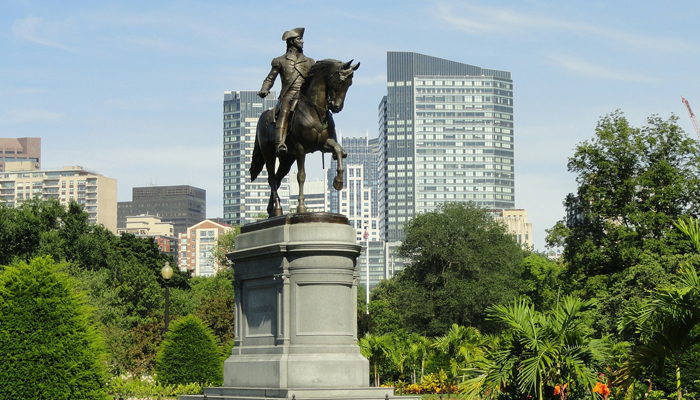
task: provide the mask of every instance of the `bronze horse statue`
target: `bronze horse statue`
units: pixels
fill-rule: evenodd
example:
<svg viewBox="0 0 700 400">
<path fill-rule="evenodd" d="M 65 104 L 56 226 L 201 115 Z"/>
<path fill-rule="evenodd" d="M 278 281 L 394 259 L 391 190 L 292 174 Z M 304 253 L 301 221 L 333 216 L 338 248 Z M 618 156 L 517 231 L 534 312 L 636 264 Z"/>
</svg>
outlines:
<svg viewBox="0 0 700 400">
<path fill-rule="evenodd" d="M 271 191 L 267 210 L 269 217 L 281 216 L 282 212 L 278 191 L 282 181 L 296 160 L 298 171 L 297 178 L 299 189 L 297 212 L 302 213 L 307 211 L 304 201 L 305 161 L 306 154 L 318 151 L 325 153 L 333 153 L 333 158 L 337 160 L 337 172 L 332 185 L 337 190 L 343 189 L 343 168 L 342 159 L 348 155 L 332 136 L 335 131 L 331 113 L 338 113 L 343 109 L 345 96 L 352 82 L 354 71 L 359 68 L 360 62 L 352 66 L 352 60 L 346 63 L 329 59 L 316 62 L 311 68 L 300 90 L 300 97 L 294 111 L 290 117 L 289 130 L 285 142 L 288 149 L 287 154 L 277 157 L 274 140 L 275 136 L 275 110 L 266 110 L 259 118 L 255 143 L 250 169 L 251 181 L 255 180 L 265 166 Z M 276 159 L 279 158 L 279 167 L 275 171 Z"/>
</svg>

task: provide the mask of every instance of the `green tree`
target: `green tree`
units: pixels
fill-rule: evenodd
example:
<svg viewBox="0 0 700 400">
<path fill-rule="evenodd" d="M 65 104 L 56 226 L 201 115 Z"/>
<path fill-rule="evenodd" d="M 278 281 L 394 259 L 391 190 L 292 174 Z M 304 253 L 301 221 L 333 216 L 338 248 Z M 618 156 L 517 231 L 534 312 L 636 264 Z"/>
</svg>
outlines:
<svg viewBox="0 0 700 400">
<path fill-rule="evenodd" d="M 194 315 L 200 318 L 213 332 L 222 344 L 226 344 L 230 342 L 234 339 L 235 313 L 235 298 L 233 284 L 233 269 L 226 269 L 218 272 L 215 276 L 209 277 L 201 277 L 193 278 L 191 282 L 192 286 L 191 294 L 196 300 L 197 304 L 197 308 Z"/>
<path fill-rule="evenodd" d="M 379 364 L 383 364 L 387 363 L 391 360 L 391 356 L 394 344 L 393 339 L 390 335 L 377 335 L 367 334 L 359 340 L 359 345 L 362 355 L 369 360 L 374 378 L 374 387 L 380 387 L 380 376 L 378 372 Z"/>
<path fill-rule="evenodd" d="M 223 234 L 218 236 L 212 252 L 212 256 L 216 265 L 217 265 L 220 270 L 233 268 L 233 263 L 227 258 L 227 254 L 235 250 L 235 238 L 240 232 L 240 227 L 235 227 L 232 229 L 228 230 Z"/>
<path fill-rule="evenodd" d="M 408 345 L 408 355 L 407 359 L 409 367 L 412 369 L 412 383 L 420 382 L 423 380 L 426 364 L 430 355 L 433 341 L 429 338 L 413 333 L 408 336 L 406 340 Z M 420 370 L 420 379 L 417 378 L 417 370 Z"/>
<path fill-rule="evenodd" d="M 376 289 L 372 299 L 386 301 L 400 318 L 400 324 L 409 331 L 429 336 L 437 336 L 446 333 L 454 323 L 465 326 L 473 326 L 481 330 L 488 329 L 484 323 L 484 309 L 491 305 L 501 303 L 517 295 L 523 252 L 504 227 L 493 219 L 489 212 L 470 203 L 444 203 L 433 211 L 418 215 L 405 226 L 405 239 L 399 249 L 400 255 L 412 260 L 398 276 L 395 284 L 387 284 L 388 291 Z"/>
<path fill-rule="evenodd" d="M 561 221 L 551 230 L 547 240 L 550 245 L 565 245 L 563 257 L 567 265 L 567 277 L 569 281 L 578 283 L 579 289 L 585 287 L 587 280 L 600 276 L 613 275 L 639 263 L 644 254 L 666 255 L 683 253 L 690 250 L 689 244 L 672 225 L 681 215 L 696 215 L 700 210 L 700 156 L 697 141 L 686 136 L 680 127 L 676 126 L 677 117 L 673 116 L 666 120 L 654 115 L 647 119 L 647 124 L 640 128 L 632 127 L 622 113 L 618 111 L 604 117 L 599 121 L 593 138 L 578 145 L 568 164 L 568 171 L 575 173 L 578 186 L 576 193 L 569 194 L 564 202 L 569 214 L 567 221 Z"/>
<path fill-rule="evenodd" d="M 223 377 L 223 362 L 220 347 L 214 335 L 200 319 L 190 315 L 174 322 L 165 337 L 159 349 L 156 364 L 157 380 L 165 384 L 186 384 L 191 383 L 208 384 L 216 386 L 221 385 Z"/>
<path fill-rule="evenodd" d="M 115 372 L 150 372 L 155 362 L 155 349 L 162 336 L 164 282 L 160 275 L 160 271 L 166 261 L 172 263 L 172 257 L 160 252 L 154 239 L 142 239 L 128 233 L 118 237 L 101 225 L 89 224 L 87 214 L 79 204 L 72 202 L 66 207 L 55 201 L 43 201 L 37 199 L 25 202 L 18 208 L 0 206 L 0 265 L 16 260 L 26 261 L 35 257 L 47 255 L 58 261 L 68 263 L 67 272 L 75 278 L 80 288 L 86 292 L 86 300 L 95 310 L 95 317 L 102 332 L 106 336 L 109 353 L 108 362 L 111 370 Z M 176 269 L 169 285 L 175 290 L 189 291 L 188 275 Z M 186 304 L 182 302 L 174 304 L 174 312 L 179 308 L 188 309 L 178 315 L 193 311 L 192 301 Z M 175 296 L 177 300 L 185 300 L 184 296 Z"/>
<path fill-rule="evenodd" d="M 101 340 L 92 320 L 91 311 L 85 304 L 83 295 L 75 291 L 73 281 L 48 257 L 34 259 L 28 264 L 23 262 L 7 267 L 0 277 L 0 345 L 3 355 L 0 360 L 0 398 L 24 398 L 31 394 L 40 398 L 63 399 L 106 399 L 105 383 L 106 378 L 102 363 L 103 351 Z"/>
<path fill-rule="evenodd" d="M 544 255 L 533 253 L 524 258 L 522 263 L 523 271 L 521 285 L 521 294 L 527 296 L 533 303 L 536 309 L 543 310 L 547 310 L 554 307 L 562 292 L 562 285 L 560 281 L 560 277 L 563 272 L 563 267 L 559 264 L 546 258 Z"/>
<path fill-rule="evenodd" d="M 41 243 L 43 235 L 60 227 L 60 217 L 65 214 L 65 208 L 56 201 L 40 201 L 35 199 L 23 202 L 21 206 L 15 208 L 0 204 L 0 265 L 8 265 L 16 258 L 23 261 L 28 261 L 36 255 Z"/>
<path fill-rule="evenodd" d="M 488 312 L 490 320 L 507 326 L 499 346 L 487 352 L 483 358 L 475 359 L 466 371 L 473 377 L 463 383 L 463 388 L 467 399 L 485 398 L 496 399 L 503 391 L 518 399 L 528 396 L 543 400 L 545 395 L 544 385 L 553 386 L 567 384 L 578 389 L 591 390 L 597 379 L 596 371 L 600 371 L 604 367 L 608 352 L 606 340 L 593 339 L 588 336 L 589 330 L 580 315 L 594 304 L 590 301 L 585 302 L 567 295 L 556 308 L 546 313 L 537 312 L 530 303 L 522 298 L 508 305 L 497 305 L 489 308 Z"/>
<path fill-rule="evenodd" d="M 630 357 L 616 375 L 619 383 L 630 384 L 646 367 L 655 366 L 657 371 L 662 370 L 666 360 L 670 359 L 675 371 L 675 387 L 678 399 L 682 398 L 681 372 L 683 365 L 683 358 L 700 340 L 698 333 L 700 325 L 700 280 L 694 267 L 688 262 L 681 267 L 680 275 L 675 284 L 662 286 L 650 290 L 650 295 L 629 307 L 620 322 L 620 330 L 631 325 L 639 337 L 639 345 L 632 348 Z M 680 231 L 690 239 L 696 250 L 700 253 L 700 229 L 696 219 L 683 218 L 676 225 Z"/>
<path fill-rule="evenodd" d="M 431 300 L 428 296 L 426 290 L 407 280 L 403 281 L 395 279 L 381 280 L 371 293 L 371 300 L 369 305 L 368 332 L 377 335 L 389 334 L 394 335 L 401 335 L 407 332 L 425 334 L 428 330 L 426 326 L 422 326 L 419 322 L 430 320 L 434 314 Z"/>
<path fill-rule="evenodd" d="M 449 331 L 444 335 L 436 338 L 433 343 L 433 347 L 445 355 L 449 360 L 452 377 L 457 384 L 458 373 L 465 368 L 467 364 L 483 356 L 483 341 L 481 333 L 475 328 L 471 327 L 465 327 L 455 324 L 453 324 Z"/>
<path fill-rule="evenodd" d="M 675 371 L 677 399 L 682 399 L 681 371 L 683 355 L 700 342 L 700 338 L 694 330 L 700 325 L 700 279 L 693 267 L 687 266 L 681 272 L 681 276 L 678 282 L 674 286 L 658 288 L 652 291 L 649 298 L 634 307 L 629 308 L 621 322 L 621 329 L 627 326 L 633 326 L 640 339 L 640 344 L 632 349 L 628 362 L 618 372 L 618 382 L 630 384 L 633 378 L 645 367 L 657 365 L 660 370 L 668 358 L 672 361 Z"/>
</svg>

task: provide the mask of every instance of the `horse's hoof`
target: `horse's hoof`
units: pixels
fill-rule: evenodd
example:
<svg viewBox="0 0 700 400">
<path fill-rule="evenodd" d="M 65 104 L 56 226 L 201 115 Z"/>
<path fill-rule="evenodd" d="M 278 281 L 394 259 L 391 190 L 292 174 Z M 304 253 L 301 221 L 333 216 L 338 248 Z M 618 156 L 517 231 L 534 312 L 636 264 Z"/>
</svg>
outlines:
<svg viewBox="0 0 700 400">
<path fill-rule="evenodd" d="M 285 144 L 281 144 L 277 146 L 276 153 L 277 156 L 284 156 L 287 154 L 288 150 Z"/>
<path fill-rule="evenodd" d="M 282 209 L 280 208 L 276 208 L 274 211 L 275 216 L 282 216 L 283 214 Z"/>
<path fill-rule="evenodd" d="M 298 206 L 297 209 L 297 213 L 306 213 L 307 211 L 306 207 L 304 206 Z"/>
<path fill-rule="evenodd" d="M 333 183 L 333 187 L 337 190 L 339 191 L 343 189 L 343 179 L 336 176 L 334 179 Z"/>
</svg>

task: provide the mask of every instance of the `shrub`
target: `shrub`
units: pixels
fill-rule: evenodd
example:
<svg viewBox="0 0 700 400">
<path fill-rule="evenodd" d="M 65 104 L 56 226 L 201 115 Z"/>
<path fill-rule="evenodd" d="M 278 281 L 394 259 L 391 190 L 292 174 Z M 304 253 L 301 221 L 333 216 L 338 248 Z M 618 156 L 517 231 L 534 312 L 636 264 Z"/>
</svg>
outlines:
<svg viewBox="0 0 700 400">
<path fill-rule="evenodd" d="M 223 365 L 222 352 L 212 331 L 199 319 L 191 315 L 189 315 L 174 322 L 162 343 L 158 352 L 156 363 L 157 380 L 162 383 L 172 385 L 194 383 L 220 385 L 223 378 Z"/>
<path fill-rule="evenodd" d="M 0 277 L 0 347 L 2 354 L 0 361 L 0 398 L 26 398 L 30 396 L 48 399 L 106 399 L 105 385 L 106 379 L 102 364 L 103 351 L 100 337 L 91 320 L 91 310 L 86 306 L 82 295 L 73 290 L 73 283 L 65 273 L 59 271 L 58 267 L 50 257 L 34 258 L 28 265 L 24 262 L 7 267 Z"/>
<path fill-rule="evenodd" d="M 123 396 L 142 398 L 152 398 L 175 397 L 182 395 L 195 395 L 203 393 L 203 386 L 211 386 L 197 383 L 170 385 L 165 385 L 154 381 L 152 377 L 148 376 L 115 376 L 110 379 L 108 383 L 108 390 L 115 398 Z"/>
</svg>

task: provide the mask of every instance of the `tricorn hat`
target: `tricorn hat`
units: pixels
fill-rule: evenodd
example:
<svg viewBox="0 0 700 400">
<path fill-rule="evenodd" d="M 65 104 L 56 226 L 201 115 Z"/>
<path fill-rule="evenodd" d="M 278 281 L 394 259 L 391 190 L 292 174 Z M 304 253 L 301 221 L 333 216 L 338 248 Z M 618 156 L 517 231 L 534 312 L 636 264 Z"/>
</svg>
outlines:
<svg viewBox="0 0 700 400">
<path fill-rule="evenodd" d="M 292 39 L 298 37 L 303 37 L 305 29 L 304 27 L 299 27 L 285 32 L 282 37 L 282 40 L 287 41 L 285 40 Z"/>
</svg>

